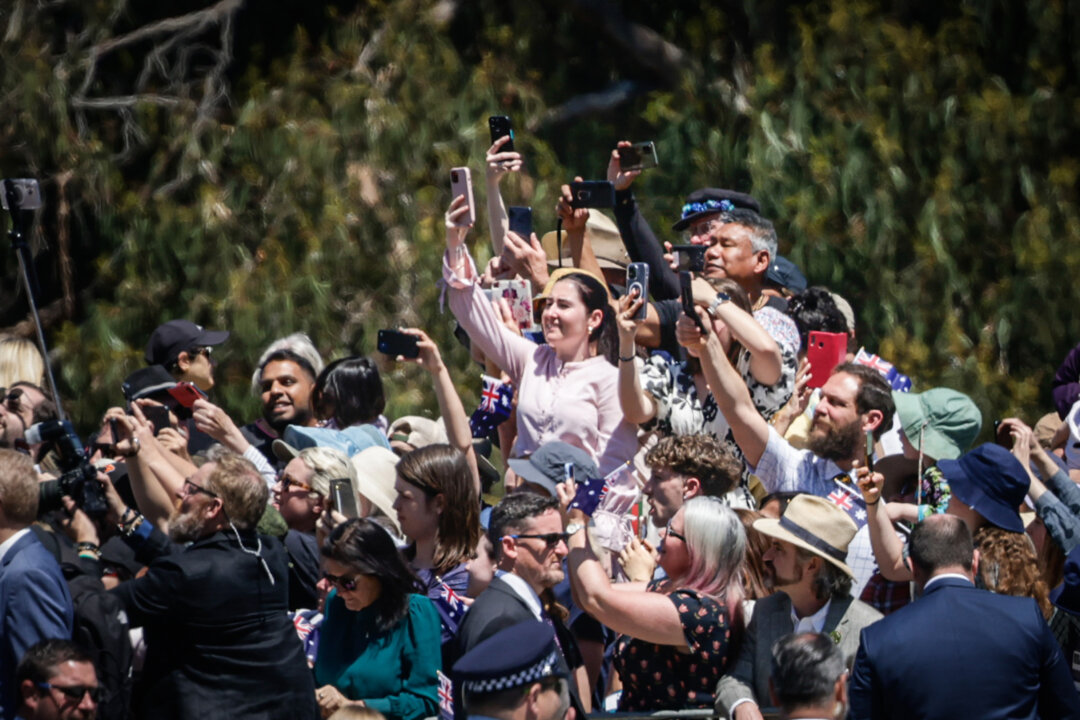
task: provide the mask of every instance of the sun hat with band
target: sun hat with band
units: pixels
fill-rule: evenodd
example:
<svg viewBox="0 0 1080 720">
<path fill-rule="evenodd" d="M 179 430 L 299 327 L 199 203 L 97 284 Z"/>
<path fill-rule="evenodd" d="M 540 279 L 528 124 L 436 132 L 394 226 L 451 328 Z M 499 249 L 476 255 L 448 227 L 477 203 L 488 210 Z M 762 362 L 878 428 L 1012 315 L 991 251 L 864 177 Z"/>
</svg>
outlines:
<svg viewBox="0 0 1080 720">
<path fill-rule="evenodd" d="M 598 210 L 591 210 L 586 225 L 586 238 L 591 245 L 600 267 L 611 269 L 625 269 L 631 261 L 615 222 Z M 549 267 L 559 266 L 559 249 L 561 248 L 562 267 L 571 266 L 571 253 L 565 229 L 564 229 L 561 244 L 557 242 L 557 231 L 551 231 L 543 235 L 540 241 L 547 258 Z"/>
<path fill-rule="evenodd" d="M 954 460 L 942 460 L 936 465 L 946 479 L 953 497 L 977 512 L 991 524 L 1005 530 L 1021 533 L 1026 531 L 1018 509 L 1024 501 L 1030 482 L 1027 472 L 1018 459 L 1007 449 L 994 443 L 985 443 Z"/>
<path fill-rule="evenodd" d="M 959 458 L 971 445 L 981 431 L 982 417 L 977 405 L 966 395 L 948 388 L 933 388 L 920 393 L 892 392 L 896 413 L 908 442 L 917 450 L 921 448 L 924 454 L 938 460 Z"/>
<path fill-rule="evenodd" d="M 760 206 L 757 200 L 750 195 L 730 190 L 717 188 L 701 188 L 691 193 L 682 207 L 680 220 L 673 225 L 673 230 L 681 232 L 693 225 L 703 218 L 719 213 L 726 213 L 738 210 L 747 210 L 760 214 Z"/>
<path fill-rule="evenodd" d="M 791 543 L 798 547 L 821 557 L 854 578 L 854 573 L 846 563 L 848 546 L 859 529 L 846 512 L 828 500 L 815 495 L 801 494 L 792 499 L 779 519 L 763 518 L 756 520 L 753 524 L 754 529 L 768 536 Z"/>
</svg>

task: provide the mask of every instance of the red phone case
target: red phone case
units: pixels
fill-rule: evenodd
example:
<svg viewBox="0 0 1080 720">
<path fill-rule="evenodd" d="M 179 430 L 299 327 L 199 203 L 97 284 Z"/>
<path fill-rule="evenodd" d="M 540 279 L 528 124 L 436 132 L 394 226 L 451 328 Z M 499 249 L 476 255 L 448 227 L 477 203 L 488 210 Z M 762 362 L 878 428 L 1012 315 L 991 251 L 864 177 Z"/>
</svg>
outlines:
<svg viewBox="0 0 1080 720">
<path fill-rule="evenodd" d="M 191 408 L 195 401 L 203 397 L 203 395 L 194 384 L 186 382 L 181 382 L 168 390 L 169 394 L 181 405 L 186 408 Z"/>
<path fill-rule="evenodd" d="M 812 376 L 806 385 L 811 388 L 819 388 L 823 386 L 835 367 L 843 362 L 846 356 L 848 335 L 844 333 L 832 333 L 813 331 L 809 333 L 807 358 L 811 366 L 810 372 Z"/>
</svg>

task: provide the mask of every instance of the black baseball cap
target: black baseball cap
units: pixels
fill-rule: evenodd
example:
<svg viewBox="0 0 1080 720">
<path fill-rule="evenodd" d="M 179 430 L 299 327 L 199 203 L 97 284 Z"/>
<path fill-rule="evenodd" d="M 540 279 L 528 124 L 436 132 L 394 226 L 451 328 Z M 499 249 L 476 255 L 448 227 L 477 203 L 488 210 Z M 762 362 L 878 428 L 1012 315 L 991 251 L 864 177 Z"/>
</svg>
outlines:
<svg viewBox="0 0 1080 720">
<path fill-rule="evenodd" d="M 180 319 L 167 322 L 157 327 L 151 336 L 146 349 L 145 359 L 148 365 L 158 365 L 167 366 L 175 361 L 180 353 L 193 347 L 205 347 L 218 345 L 226 341 L 231 334 L 227 331 L 208 330 L 190 321 Z"/>
<path fill-rule="evenodd" d="M 757 200 L 749 195 L 731 190 L 716 188 L 701 188 L 691 193 L 687 198 L 682 208 L 680 220 L 673 225 L 674 231 L 682 231 L 694 224 L 700 218 L 718 213 L 729 212 L 740 209 L 760 213 L 760 206 Z"/>
</svg>

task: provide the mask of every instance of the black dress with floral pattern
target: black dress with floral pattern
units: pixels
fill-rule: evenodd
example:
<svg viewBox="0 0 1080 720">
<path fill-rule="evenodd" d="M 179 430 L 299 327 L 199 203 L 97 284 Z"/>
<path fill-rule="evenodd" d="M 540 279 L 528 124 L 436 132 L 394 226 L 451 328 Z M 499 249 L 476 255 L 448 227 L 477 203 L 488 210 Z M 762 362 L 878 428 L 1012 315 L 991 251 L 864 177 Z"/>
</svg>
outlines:
<svg viewBox="0 0 1080 720">
<path fill-rule="evenodd" d="M 617 641 L 614 664 L 622 679 L 623 689 L 618 707 L 619 711 L 648 711 L 696 708 L 713 708 L 714 692 L 718 681 L 733 661 L 731 624 L 727 609 L 714 599 L 691 590 L 680 589 L 667 594 L 678 610 L 690 653 L 683 653 L 675 646 L 650 643 L 622 635 Z"/>
</svg>

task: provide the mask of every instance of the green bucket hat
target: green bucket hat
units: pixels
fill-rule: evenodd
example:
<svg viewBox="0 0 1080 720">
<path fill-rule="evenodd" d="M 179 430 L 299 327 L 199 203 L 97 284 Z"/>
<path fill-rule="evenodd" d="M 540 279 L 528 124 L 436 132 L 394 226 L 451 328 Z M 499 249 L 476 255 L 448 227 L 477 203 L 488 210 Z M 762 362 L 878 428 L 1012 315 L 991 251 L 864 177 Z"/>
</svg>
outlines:
<svg viewBox="0 0 1080 720">
<path fill-rule="evenodd" d="M 980 410 L 967 395 L 948 388 L 933 388 L 921 393 L 906 393 L 893 391 L 892 396 L 903 431 L 911 445 L 918 449 L 921 431 L 923 453 L 935 459 L 956 459 L 968 449 L 980 432 L 982 420 Z"/>
</svg>

